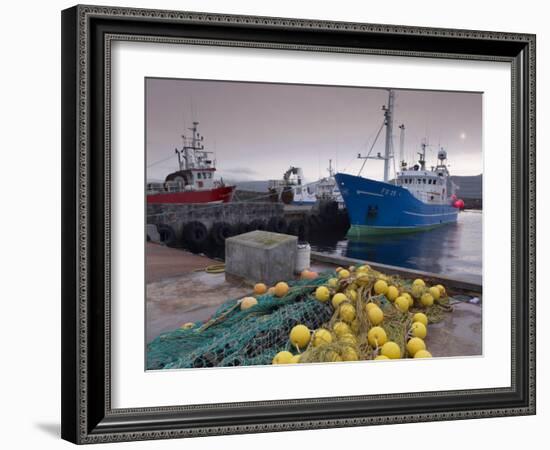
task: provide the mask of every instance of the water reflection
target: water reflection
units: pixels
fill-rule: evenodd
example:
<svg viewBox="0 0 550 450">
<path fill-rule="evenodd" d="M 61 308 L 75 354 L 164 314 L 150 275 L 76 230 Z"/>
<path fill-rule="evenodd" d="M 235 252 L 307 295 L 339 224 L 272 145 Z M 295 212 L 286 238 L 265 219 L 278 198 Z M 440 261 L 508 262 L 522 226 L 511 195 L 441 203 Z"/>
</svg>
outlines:
<svg viewBox="0 0 550 450">
<path fill-rule="evenodd" d="M 469 275 L 482 276 L 482 211 L 464 211 L 459 216 L 458 222 L 454 224 L 449 224 L 432 230 L 401 235 L 379 236 L 359 239 L 355 238 L 349 240 L 342 236 L 324 237 L 311 243 L 313 250 L 376 262 L 432 272 L 440 274 L 465 276 Z"/>
</svg>

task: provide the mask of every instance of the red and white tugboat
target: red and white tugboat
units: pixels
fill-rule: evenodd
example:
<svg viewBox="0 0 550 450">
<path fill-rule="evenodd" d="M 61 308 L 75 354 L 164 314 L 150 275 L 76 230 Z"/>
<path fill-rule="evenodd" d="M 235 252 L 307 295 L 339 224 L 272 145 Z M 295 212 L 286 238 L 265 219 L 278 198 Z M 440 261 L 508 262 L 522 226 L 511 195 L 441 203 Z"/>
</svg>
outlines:
<svg viewBox="0 0 550 450">
<path fill-rule="evenodd" d="M 205 151 L 202 142 L 205 138 L 198 133 L 199 122 L 193 122 L 192 137 L 183 136 L 183 148 L 174 150 L 178 156 L 179 170 L 166 176 L 164 183 L 147 183 L 147 203 L 153 204 L 166 203 L 223 203 L 230 202 L 236 186 L 225 185 L 223 180 L 214 180 L 214 174 L 216 170 L 215 162 L 210 156 L 213 152 Z"/>
</svg>

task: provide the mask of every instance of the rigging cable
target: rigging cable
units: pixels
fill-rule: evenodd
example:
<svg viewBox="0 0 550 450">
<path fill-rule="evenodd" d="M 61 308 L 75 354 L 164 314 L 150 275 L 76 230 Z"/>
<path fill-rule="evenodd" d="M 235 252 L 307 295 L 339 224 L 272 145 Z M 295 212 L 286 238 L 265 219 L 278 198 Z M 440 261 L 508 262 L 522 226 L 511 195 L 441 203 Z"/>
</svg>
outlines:
<svg viewBox="0 0 550 450">
<path fill-rule="evenodd" d="M 365 158 L 363 163 L 358 173 L 358 175 L 359 177 L 365 165 L 367 160 L 371 153 L 383 128 L 385 125 L 385 119 L 377 133 L 375 138 L 367 155 Z"/>
<path fill-rule="evenodd" d="M 148 168 L 158 164 L 162 162 L 164 162 L 174 157 L 174 155 L 172 155 L 168 157 L 167 158 L 156 161 L 146 166 L 148 167 Z"/>
</svg>

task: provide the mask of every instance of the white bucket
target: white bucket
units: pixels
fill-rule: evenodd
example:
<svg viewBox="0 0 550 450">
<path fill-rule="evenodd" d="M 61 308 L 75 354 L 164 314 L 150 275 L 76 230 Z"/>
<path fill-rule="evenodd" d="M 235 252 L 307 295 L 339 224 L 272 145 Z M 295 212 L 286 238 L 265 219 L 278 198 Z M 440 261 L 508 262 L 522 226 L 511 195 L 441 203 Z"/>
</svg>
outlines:
<svg viewBox="0 0 550 450">
<path fill-rule="evenodd" d="M 311 258 L 311 249 L 310 244 L 307 243 L 303 244 L 297 244 L 297 252 L 295 272 L 300 274 L 304 270 L 309 269 L 311 264 L 310 262 Z"/>
</svg>

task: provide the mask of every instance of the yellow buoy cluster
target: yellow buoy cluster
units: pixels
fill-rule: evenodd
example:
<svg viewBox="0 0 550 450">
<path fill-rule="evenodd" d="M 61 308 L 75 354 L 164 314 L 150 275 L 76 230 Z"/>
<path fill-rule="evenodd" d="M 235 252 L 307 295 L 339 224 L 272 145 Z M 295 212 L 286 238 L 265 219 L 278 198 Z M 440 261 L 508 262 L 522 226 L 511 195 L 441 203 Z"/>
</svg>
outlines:
<svg viewBox="0 0 550 450">
<path fill-rule="evenodd" d="M 405 358 L 424 358 L 432 356 L 425 345 L 425 339 L 428 334 L 429 310 L 440 302 L 448 302 L 448 297 L 444 286 L 440 285 L 427 286 L 425 281 L 419 278 L 412 282 L 388 276 L 372 269 L 368 265 L 336 268 L 336 274 L 314 290 L 313 295 L 317 301 L 331 305 L 334 312 L 331 320 L 318 329 L 312 330 L 302 324 L 295 325 L 288 334 L 291 351 L 283 350 L 276 354 L 272 364 L 283 364 L 317 362 L 332 362 L 366 360 L 387 360 Z"/>
<path fill-rule="evenodd" d="M 283 297 L 289 293 L 290 289 L 289 285 L 285 282 L 282 281 L 277 283 L 273 286 L 268 288 L 264 283 L 257 283 L 254 285 L 253 292 L 254 296 L 250 296 L 242 298 L 239 302 L 241 306 L 241 310 L 245 310 L 257 304 L 257 297 L 267 294 L 273 295 L 280 298 Z"/>
</svg>

